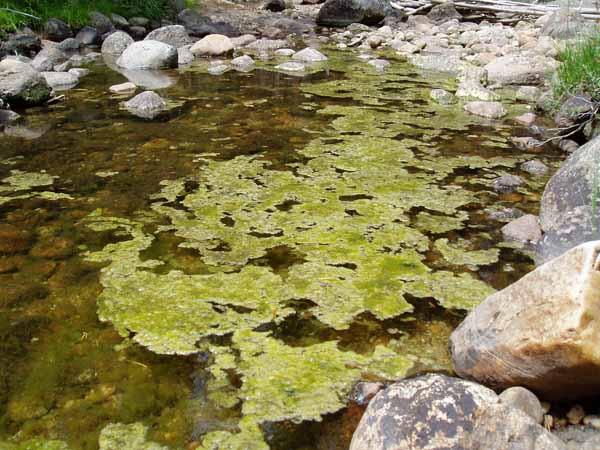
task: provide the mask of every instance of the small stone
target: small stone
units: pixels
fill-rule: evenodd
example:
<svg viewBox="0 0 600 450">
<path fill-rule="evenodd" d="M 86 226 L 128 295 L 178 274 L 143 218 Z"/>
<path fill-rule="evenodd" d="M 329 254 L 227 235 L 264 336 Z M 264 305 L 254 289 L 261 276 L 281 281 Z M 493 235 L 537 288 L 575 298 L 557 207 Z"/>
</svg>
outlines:
<svg viewBox="0 0 600 450">
<path fill-rule="evenodd" d="M 591 427 L 597 430 L 600 430 L 600 416 L 596 415 L 588 415 L 584 417 L 583 421 L 584 425 Z"/>
<path fill-rule="evenodd" d="M 457 101 L 453 94 L 443 89 L 432 89 L 430 92 L 430 97 L 436 102 L 443 105 L 448 105 L 455 104 Z"/>
<path fill-rule="evenodd" d="M 511 137 L 510 142 L 514 144 L 518 149 L 523 150 L 531 150 L 540 147 L 542 144 L 542 142 L 532 137 Z"/>
<path fill-rule="evenodd" d="M 585 412 L 584 408 L 580 405 L 574 405 L 568 412 L 566 416 L 567 419 L 569 423 L 573 425 L 577 425 L 580 424 L 585 416 Z"/>
<path fill-rule="evenodd" d="M 79 78 L 86 76 L 90 73 L 89 69 L 81 68 L 72 68 L 67 72 Z"/>
<path fill-rule="evenodd" d="M 310 47 L 304 49 L 295 53 L 292 57 L 293 60 L 304 62 L 319 62 L 326 61 L 328 58 L 317 50 Z"/>
<path fill-rule="evenodd" d="M 495 220 L 505 222 L 513 220 L 521 217 L 525 215 L 524 212 L 516 208 L 503 208 L 498 210 L 490 212 L 488 216 L 491 220 Z"/>
<path fill-rule="evenodd" d="M 497 102 L 474 101 L 466 104 L 463 108 L 469 113 L 487 118 L 498 119 L 506 115 L 507 111 L 501 103 Z"/>
<path fill-rule="evenodd" d="M 231 67 L 226 64 L 222 63 L 212 64 L 208 69 L 208 73 L 212 75 L 220 75 L 228 71 Z"/>
<path fill-rule="evenodd" d="M 289 61 L 275 66 L 275 69 L 292 72 L 300 72 L 305 70 L 305 67 L 303 63 L 293 61 Z"/>
<path fill-rule="evenodd" d="M 504 175 L 495 179 L 493 183 L 493 187 L 495 191 L 503 193 L 507 193 L 514 192 L 521 184 L 522 186 L 523 181 L 520 177 L 513 175 Z"/>
<path fill-rule="evenodd" d="M 524 412 L 536 421 L 536 423 L 542 424 L 544 415 L 544 411 L 536 395 L 527 389 L 517 386 L 516 387 L 512 387 L 505 390 L 499 395 L 499 400 L 500 402 L 518 409 Z"/>
<path fill-rule="evenodd" d="M 532 113 L 525 113 L 521 115 L 514 118 L 515 121 L 526 126 L 530 126 L 535 122 L 537 118 L 536 114 Z"/>
<path fill-rule="evenodd" d="M 125 83 L 114 85 L 110 87 L 109 88 L 109 92 L 116 94 L 128 94 L 132 93 L 136 91 L 137 87 L 134 83 L 130 82 L 125 82 Z"/>
<path fill-rule="evenodd" d="M 146 91 L 139 94 L 124 104 L 125 108 L 130 112 L 135 115 L 142 118 L 151 119 L 158 115 L 167 108 L 166 102 L 157 94 L 151 91 Z"/>
<path fill-rule="evenodd" d="M 383 36 L 379 35 L 372 35 L 368 37 L 366 41 L 369 46 L 373 49 L 377 48 L 381 46 L 385 40 L 384 40 Z"/>
<path fill-rule="evenodd" d="M 253 58 L 248 55 L 245 55 L 235 58 L 231 61 L 231 64 L 235 67 L 240 70 L 246 70 L 252 67 L 255 63 L 253 59 Z"/>
<path fill-rule="evenodd" d="M 234 46 L 230 38 L 226 36 L 218 34 L 213 34 L 206 36 L 192 46 L 189 50 L 196 56 L 221 56 L 230 54 L 233 52 Z"/>
<path fill-rule="evenodd" d="M 530 214 L 528 214 L 510 222 L 501 229 L 503 235 L 505 239 L 510 240 L 527 243 L 527 242 L 536 243 L 541 239 L 542 235 L 538 217 Z"/>
<path fill-rule="evenodd" d="M 295 51 L 292 49 L 287 48 L 283 48 L 275 51 L 275 55 L 278 56 L 285 57 L 289 57 L 293 55 L 294 55 Z"/>
<path fill-rule="evenodd" d="M 369 403 L 370 400 L 381 390 L 385 387 L 383 383 L 377 382 L 360 382 L 356 384 L 356 385 L 350 395 L 350 399 L 360 406 L 363 406 Z"/>
<path fill-rule="evenodd" d="M 545 164 L 538 160 L 531 160 L 526 162 L 521 165 L 522 170 L 523 170 L 534 175 L 543 175 L 547 173 L 549 169 Z"/>
<path fill-rule="evenodd" d="M 180 66 L 185 65 L 191 64 L 194 60 L 194 55 L 193 55 L 188 47 L 182 47 L 177 49 L 178 53 L 178 63 Z"/>
</svg>

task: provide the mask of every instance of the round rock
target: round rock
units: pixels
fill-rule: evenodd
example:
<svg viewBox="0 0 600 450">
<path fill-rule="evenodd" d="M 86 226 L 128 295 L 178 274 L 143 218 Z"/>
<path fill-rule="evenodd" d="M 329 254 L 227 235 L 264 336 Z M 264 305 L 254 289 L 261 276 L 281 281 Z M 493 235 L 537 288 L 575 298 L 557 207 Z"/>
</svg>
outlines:
<svg viewBox="0 0 600 450">
<path fill-rule="evenodd" d="M 532 418 L 539 424 L 543 423 L 544 410 L 538 398 L 532 392 L 525 388 L 517 386 L 506 389 L 499 396 L 499 401 L 503 403 L 518 409 L 524 412 Z"/>
<path fill-rule="evenodd" d="M 130 35 L 123 31 L 118 31 L 109 35 L 104 41 L 102 45 L 101 50 L 102 54 L 106 54 L 110 55 L 119 56 L 131 45 L 134 43 L 134 39 Z"/>
<path fill-rule="evenodd" d="M 176 68 L 178 65 L 178 53 L 176 48 L 170 45 L 161 42 L 149 40 L 136 42 L 129 46 L 122 54 L 117 61 L 117 65 L 126 69 L 153 69 Z"/>
<path fill-rule="evenodd" d="M 216 34 L 213 34 L 206 36 L 192 46 L 190 50 L 195 56 L 219 56 L 231 54 L 234 48 L 233 44 L 230 38 L 224 35 Z"/>
</svg>

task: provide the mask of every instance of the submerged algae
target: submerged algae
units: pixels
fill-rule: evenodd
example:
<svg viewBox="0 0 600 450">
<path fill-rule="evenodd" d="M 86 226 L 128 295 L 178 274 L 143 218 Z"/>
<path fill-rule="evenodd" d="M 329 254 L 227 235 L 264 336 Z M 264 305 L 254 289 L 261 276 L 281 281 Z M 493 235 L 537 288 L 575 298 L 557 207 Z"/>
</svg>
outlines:
<svg viewBox="0 0 600 450">
<path fill-rule="evenodd" d="M 62 193 L 58 193 L 50 191 L 35 191 L 36 188 L 51 186 L 58 177 L 50 175 L 44 172 L 25 172 L 18 170 L 11 170 L 11 175 L 1 180 L 0 187 L 0 205 L 16 200 L 20 200 L 37 197 L 50 200 L 73 199 L 70 195 Z"/>
</svg>

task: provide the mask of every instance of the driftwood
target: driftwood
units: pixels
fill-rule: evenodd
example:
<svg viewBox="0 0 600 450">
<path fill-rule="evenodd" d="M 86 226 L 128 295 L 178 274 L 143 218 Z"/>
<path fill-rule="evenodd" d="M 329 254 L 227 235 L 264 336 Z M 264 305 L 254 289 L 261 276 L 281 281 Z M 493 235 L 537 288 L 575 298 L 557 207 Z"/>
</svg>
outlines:
<svg viewBox="0 0 600 450">
<path fill-rule="evenodd" d="M 485 16 L 493 15 L 497 13 L 511 14 L 522 16 L 542 16 L 560 9 L 560 6 L 552 5 L 544 5 L 507 0 L 455 0 L 454 5 L 457 10 L 472 15 L 482 14 Z M 428 10 L 437 4 L 444 3 L 445 0 L 396 0 L 391 2 L 391 6 L 396 9 L 404 11 L 407 15 L 414 15 Z M 575 8 L 586 19 L 596 20 L 600 19 L 600 11 L 592 8 Z"/>
</svg>

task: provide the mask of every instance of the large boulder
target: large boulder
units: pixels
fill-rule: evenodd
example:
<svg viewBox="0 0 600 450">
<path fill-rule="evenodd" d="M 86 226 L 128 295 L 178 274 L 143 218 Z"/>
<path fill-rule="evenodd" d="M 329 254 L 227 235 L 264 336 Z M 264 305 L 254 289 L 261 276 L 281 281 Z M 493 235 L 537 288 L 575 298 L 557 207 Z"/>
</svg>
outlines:
<svg viewBox="0 0 600 450">
<path fill-rule="evenodd" d="M 456 373 L 465 378 L 476 380 L 491 387 L 500 388 L 521 385 L 549 399 L 576 398 L 600 393 L 600 353 L 597 348 L 600 335 L 600 322 L 598 318 L 600 303 L 600 278 L 599 265 L 600 241 L 593 241 L 579 246 L 539 267 L 513 284 L 489 297 L 471 312 L 450 337 L 452 359 Z"/>
<path fill-rule="evenodd" d="M 332 27 L 344 27 L 356 23 L 360 23 L 368 25 L 375 25 L 381 22 L 391 11 L 390 4 L 383 0 L 327 0 L 320 9 L 316 19 L 317 24 L 321 26 Z"/>
<path fill-rule="evenodd" d="M 123 31 L 117 31 L 110 34 L 104 41 L 102 45 L 101 50 L 102 54 L 117 56 L 120 56 L 128 47 L 134 43 L 134 39 L 130 35 Z"/>
<path fill-rule="evenodd" d="M 31 63 L 32 67 L 39 71 L 50 71 L 54 70 L 54 67 L 67 61 L 69 58 L 67 54 L 58 48 L 53 46 L 49 46 L 44 48 L 43 50 L 38 53 Z"/>
<path fill-rule="evenodd" d="M 436 374 L 401 381 L 378 393 L 370 403 L 353 436 L 350 450 L 555 450 L 566 450 L 561 441 L 554 437 L 526 413 L 510 404 L 499 402 L 498 396 L 491 390 L 475 383 Z"/>
<path fill-rule="evenodd" d="M 543 262 L 555 257 L 573 247 L 585 242 L 593 240 L 600 240 L 600 208 L 598 204 L 600 177 L 598 170 L 600 162 L 600 137 L 597 137 L 572 153 L 552 177 L 547 184 L 542 197 L 540 213 L 540 222 L 544 235 L 538 250 L 538 261 Z"/>
<path fill-rule="evenodd" d="M 80 42 L 81 45 L 86 46 L 94 46 L 102 44 L 102 36 L 100 32 L 96 28 L 89 26 L 85 26 L 79 31 L 75 37 L 76 40 Z"/>
<path fill-rule="evenodd" d="M 29 106 L 41 104 L 50 98 L 51 90 L 43 76 L 29 65 L 15 60 L 5 59 L 0 64 L 0 99 L 14 106 L 19 105 Z"/>
<path fill-rule="evenodd" d="M 547 74 L 553 70 L 556 66 L 555 61 L 549 58 L 541 57 L 530 57 L 520 55 L 500 56 L 484 66 L 487 71 L 489 83 L 501 85 L 533 85 L 542 84 Z"/>
<path fill-rule="evenodd" d="M 176 48 L 170 45 L 161 42 L 149 40 L 136 42 L 129 46 L 121 55 L 117 61 L 117 65 L 122 68 L 135 70 L 142 69 L 153 69 L 176 68 L 178 65 L 178 53 Z"/>
<path fill-rule="evenodd" d="M 46 38 L 52 41 L 60 42 L 66 39 L 73 37 L 73 33 L 69 25 L 60 19 L 50 18 L 45 23 L 43 29 L 44 34 Z"/>
<path fill-rule="evenodd" d="M 457 20 L 461 20 L 462 16 L 455 8 L 453 2 L 445 2 L 447 3 L 442 3 L 433 7 L 427 16 L 433 23 L 437 24 L 441 24 L 448 21 L 456 19 Z"/>
<path fill-rule="evenodd" d="M 192 43 L 193 41 L 189 36 L 183 25 L 170 25 L 159 28 L 149 33 L 145 38 L 147 40 L 153 40 L 165 43 L 173 46 L 177 48 L 183 47 Z"/>
<path fill-rule="evenodd" d="M 98 30 L 101 35 L 114 31 L 115 29 L 114 25 L 108 17 L 100 12 L 94 11 L 89 14 L 90 26 Z"/>
<path fill-rule="evenodd" d="M 178 14 L 177 19 L 178 23 L 184 26 L 190 35 L 198 37 L 203 37 L 212 34 L 220 34 L 228 36 L 236 36 L 240 33 L 231 25 L 224 22 L 216 22 L 207 17 L 201 16 L 197 11 L 190 9 L 185 9 Z"/>
</svg>

